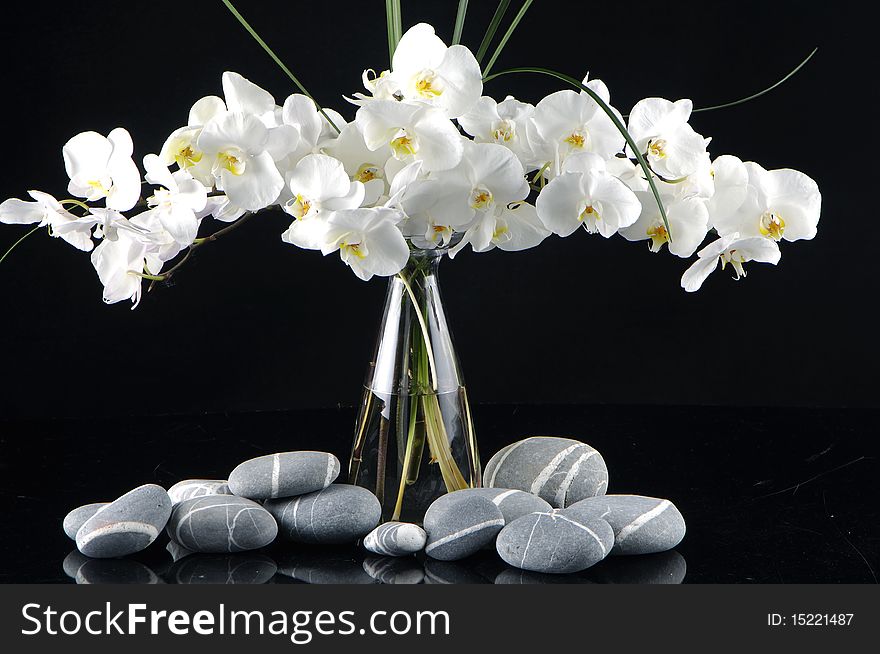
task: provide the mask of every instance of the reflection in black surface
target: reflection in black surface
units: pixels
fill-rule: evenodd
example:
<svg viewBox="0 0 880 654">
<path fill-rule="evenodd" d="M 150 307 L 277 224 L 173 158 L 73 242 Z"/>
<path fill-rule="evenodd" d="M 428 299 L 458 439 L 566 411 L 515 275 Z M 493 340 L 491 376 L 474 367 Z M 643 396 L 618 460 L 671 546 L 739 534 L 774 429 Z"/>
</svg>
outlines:
<svg viewBox="0 0 880 654">
<path fill-rule="evenodd" d="M 175 559 L 171 566 L 167 554 L 162 558 L 154 556 L 137 559 L 91 559 L 74 550 L 63 561 L 64 573 L 78 584 L 251 584 L 278 583 L 337 584 L 543 584 L 681 584 L 686 576 L 687 567 L 684 557 L 676 551 L 640 556 L 610 557 L 591 569 L 578 573 L 561 575 L 545 574 L 521 570 L 505 565 L 493 552 L 482 552 L 461 561 L 442 561 L 423 556 L 389 557 L 367 555 L 357 548 L 278 547 L 268 551 L 225 555 L 192 553 L 169 542 L 167 549 Z"/>
</svg>

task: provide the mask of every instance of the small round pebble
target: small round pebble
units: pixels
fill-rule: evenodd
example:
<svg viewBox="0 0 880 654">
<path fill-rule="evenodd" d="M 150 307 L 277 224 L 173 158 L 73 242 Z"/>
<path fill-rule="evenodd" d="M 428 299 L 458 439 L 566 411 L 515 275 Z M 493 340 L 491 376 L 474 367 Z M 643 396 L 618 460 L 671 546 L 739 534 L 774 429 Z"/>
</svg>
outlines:
<svg viewBox="0 0 880 654">
<path fill-rule="evenodd" d="M 332 484 L 322 490 L 293 498 L 270 500 L 263 505 L 278 521 L 281 536 L 295 542 L 325 544 L 335 544 L 352 543 L 369 533 L 378 523 L 381 518 L 381 506 L 376 496 L 367 489 L 347 484 Z"/>
<path fill-rule="evenodd" d="M 425 576 L 423 567 L 413 556 L 403 557 L 371 556 L 365 559 L 363 563 L 364 571 L 382 584 L 393 585 L 413 585 L 423 583 Z"/>
<path fill-rule="evenodd" d="M 168 523 L 168 535 L 175 543 L 193 552 L 208 553 L 233 553 L 258 549 L 270 544 L 277 536 L 278 527 L 272 515 L 257 503 L 248 499 L 230 495 L 215 495 L 192 498 L 176 505 Z"/>
<path fill-rule="evenodd" d="M 609 495 L 583 500 L 565 509 L 564 514 L 576 520 L 598 517 L 608 522 L 614 531 L 615 541 L 611 554 L 616 555 L 628 555 L 649 554 L 670 550 L 679 544 L 685 536 L 686 528 L 683 516 L 672 502 L 664 499 L 634 495 Z"/>
<path fill-rule="evenodd" d="M 226 480 L 194 479 L 187 479 L 179 482 L 173 485 L 168 491 L 169 496 L 175 505 L 185 500 L 203 496 L 214 495 L 227 495 L 231 494 Z"/>
<path fill-rule="evenodd" d="M 480 495 L 460 491 L 441 496 L 431 504 L 424 516 L 424 528 L 428 537 L 424 552 L 435 559 L 450 561 L 462 559 L 473 554 L 492 541 L 505 524 L 504 517 L 501 511 L 492 500 Z"/>
<path fill-rule="evenodd" d="M 530 437 L 507 446 L 493 456 L 484 469 L 483 478 L 485 487 L 523 490 L 543 498 L 554 508 L 562 508 L 585 498 L 605 494 L 608 484 L 608 471 L 602 455 L 589 445 L 572 439 L 555 437 Z"/>
<path fill-rule="evenodd" d="M 65 517 L 63 521 L 63 529 L 66 535 L 72 540 L 76 540 L 76 535 L 80 527 L 98 511 L 106 506 L 110 503 L 102 502 L 100 503 L 93 503 L 78 507 L 70 511 Z"/>
<path fill-rule="evenodd" d="M 272 454 L 251 459 L 240 464 L 230 473 L 228 483 L 230 490 L 233 494 L 255 500 L 261 500 L 299 496 L 326 488 L 337 478 L 341 469 L 340 461 L 333 454 L 314 451 L 298 451 Z"/>
<path fill-rule="evenodd" d="M 579 522 L 558 512 L 532 514 L 520 518 L 505 526 L 496 540 L 496 548 L 499 555 L 506 563 L 517 568 L 540 573 L 561 574 L 582 571 L 603 560 L 613 546 L 613 531 L 607 523 L 600 519 Z"/>
<path fill-rule="evenodd" d="M 364 547 L 370 552 L 384 556 L 405 556 L 422 550 L 426 544 L 427 536 L 424 530 L 416 524 L 397 522 L 387 522 L 380 525 L 364 537 L 363 542 Z"/>
<path fill-rule="evenodd" d="M 270 557 L 255 553 L 243 553 L 241 554 L 197 554 L 185 558 L 176 563 L 170 573 L 170 582 L 177 584 L 265 584 L 277 573 L 277 565 Z"/>
<path fill-rule="evenodd" d="M 171 501 L 165 489 L 154 484 L 147 484 L 134 489 L 107 505 L 82 524 L 76 535 L 76 544 L 81 553 L 93 558 L 108 558 L 121 557 L 141 551 L 150 545 L 157 537 L 168 521 L 172 508 Z"/>
</svg>

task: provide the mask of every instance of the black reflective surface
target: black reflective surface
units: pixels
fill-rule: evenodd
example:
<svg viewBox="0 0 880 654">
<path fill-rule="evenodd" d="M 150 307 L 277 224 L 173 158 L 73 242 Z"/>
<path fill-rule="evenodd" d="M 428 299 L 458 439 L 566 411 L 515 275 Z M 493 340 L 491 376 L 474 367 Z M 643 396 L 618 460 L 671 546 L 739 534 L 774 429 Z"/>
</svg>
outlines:
<svg viewBox="0 0 880 654">
<path fill-rule="evenodd" d="M 140 483 L 155 482 L 167 487 L 185 477 L 223 478 L 241 460 L 265 453 L 296 449 L 325 449 L 346 461 L 354 417 L 354 409 L 186 417 L 0 422 L 0 499 L 3 525 L 0 543 L 0 578 L 1 582 L 164 583 L 711 583 L 875 582 L 880 550 L 877 445 L 880 411 L 840 410 L 617 406 L 478 406 L 474 414 L 483 463 L 503 445 L 528 435 L 566 435 L 589 442 L 602 452 L 610 471 L 610 492 L 653 495 L 673 499 L 688 521 L 688 535 L 675 552 L 649 556 L 610 558 L 580 575 L 538 575 L 509 568 L 489 550 L 454 564 L 417 557 L 394 559 L 374 556 L 355 547 L 325 548 L 278 544 L 264 551 L 231 556 L 193 555 L 176 560 L 163 537 L 143 553 L 123 560 L 97 561 L 80 556 L 60 528 L 66 511 L 85 503 L 112 499 Z"/>
</svg>

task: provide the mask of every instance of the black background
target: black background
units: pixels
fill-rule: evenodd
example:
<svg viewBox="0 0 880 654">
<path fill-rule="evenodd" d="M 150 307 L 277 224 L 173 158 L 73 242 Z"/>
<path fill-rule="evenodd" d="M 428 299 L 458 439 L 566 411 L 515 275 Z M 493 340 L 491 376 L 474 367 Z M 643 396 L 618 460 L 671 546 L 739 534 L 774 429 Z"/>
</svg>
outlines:
<svg viewBox="0 0 880 654">
<path fill-rule="evenodd" d="M 796 65 L 816 44 L 821 50 L 805 70 L 774 93 L 745 106 L 694 116 L 693 127 L 712 138 L 712 154 L 733 153 L 771 168 L 794 167 L 817 179 L 825 200 L 817 240 L 784 245 L 780 267 L 752 265 L 744 283 L 716 273 L 696 296 L 677 287 L 686 261 L 649 253 L 645 245 L 578 235 L 522 253 L 465 254 L 443 267 L 445 299 L 474 402 L 644 403 L 877 407 L 876 299 L 873 158 L 877 148 L 872 107 L 874 57 L 858 29 L 867 19 L 856 5 L 778 1 L 610 3 L 537 0 L 495 68 L 540 64 L 580 77 L 587 71 L 609 83 L 613 103 L 625 112 L 642 96 L 691 97 L 698 107 L 725 101 L 763 89 Z M 336 259 L 292 248 L 278 239 L 288 220 L 281 214 L 263 216 L 229 238 L 205 248 L 171 288 L 157 289 L 132 313 L 126 304 L 103 306 L 100 285 L 86 255 L 44 235 L 31 237 L 0 268 L 3 373 L 0 383 L 0 414 L 4 417 L 114 415 L 315 407 L 355 403 L 381 311 L 384 281 L 361 283 Z M 294 89 L 217 0 L 22 4 L 9 7 L 2 23 L 4 138 L 0 195 L 23 197 L 28 187 L 63 195 L 67 182 L 60 154 L 62 144 L 76 132 L 125 126 L 133 133 L 138 161 L 184 121 L 193 100 L 220 92 L 220 73 L 234 69 L 270 90 L 280 103 Z M 359 90 L 362 69 L 387 67 L 384 2 L 293 2 L 240 0 L 239 8 L 321 102 L 353 115 L 340 96 Z M 545 78 L 505 77 L 487 84 L 485 94 L 536 101 L 562 84 Z M 403 1 L 404 25 L 427 20 L 449 41 L 456 2 Z M 463 42 L 476 48 L 495 3 L 472 0 Z M 5 250 L 26 228 L 2 226 L 0 250 Z"/>
</svg>

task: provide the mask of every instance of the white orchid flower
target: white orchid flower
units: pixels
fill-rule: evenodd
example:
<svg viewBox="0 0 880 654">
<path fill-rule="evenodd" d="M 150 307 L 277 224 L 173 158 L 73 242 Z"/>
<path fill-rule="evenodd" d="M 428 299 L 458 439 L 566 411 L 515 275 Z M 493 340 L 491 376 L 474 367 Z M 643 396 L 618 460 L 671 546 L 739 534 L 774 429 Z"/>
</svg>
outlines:
<svg viewBox="0 0 880 654">
<path fill-rule="evenodd" d="M 508 148 L 518 157 L 526 170 L 530 170 L 539 167 L 537 152 L 543 148 L 534 122 L 535 106 L 521 102 L 510 96 L 500 103 L 489 97 L 483 96 L 469 112 L 458 119 L 459 125 L 478 142 L 495 143 Z"/>
<path fill-rule="evenodd" d="M 612 121 L 596 102 L 587 93 L 564 90 L 553 93 L 541 100 L 535 108 L 534 121 L 537 132 L 544 143 L 544 151 L 540 154 L 544 162 L 551 164 L 550 175 L 558 173 L 567 156 L 580 153 L 594 153 L 605 159 L 609 159 L 624 148 L 625 140 Z M 607 105 L 610 101 L 610 95 L 606 86 L 601 80 L 585 80 L 584 84 L 594 91 Z"/>
<path fill-rule="evenodd" d="M 633 191 L 619 179 L 608 172 L 602 158 L 594 154 L 582 153 L 568 156 L 562 169 L 562 173 L 553 179 L 539 194 L 536 205 L 538 215 L 547 229 L 562 237 L 567 237 L 581 226 L 591 233 L 599 233 L 608 239 L 622 228 L 632 225 L 638 218 L 642 210 L 639 200 Z"/>
<path fill-rule="evenodd" d="M 386 195 L 389 191 L 388 181 L 386 177 L 385 164 L 391 156 L 390 146 L 384 145 L 375 150 L 368 149 L 362 134 L 355 123 L 350 123 L 341 128 L 341 132 L 337 138 L 323 148 L 326 153 L 342 162 L 346 173 L 352 181 L 358 181 L 363 183 L 365 190 L 364 205 L 369 206 L 376 204 L 382 196 Z"/>
<path fill-rule="evenodd" d="M 367 281 L 375 275 L 384 276 L 391 276 L 403 269 L 409 257 L 409 248 L 397 225 L 403 216 L 398 210 L 382 207 L 380 208 L 360 208 L 335 211 L 330 214 L 327 220 L 326 242 L 321 252 L 326 255 L 338 250 L 342 259 L 360 279 Z"/>
<path fill-rule="evenodd" d="M 474 252 L 486 252 L 496 247 L 504 251 L 519 251 L 535 247 L 550 235 L 550 231 L 546 229 L 537 214 L 535 207 L 525 202 L 503 207 L 500 211 L 484 213 L 478 217 L 473 225 L 468 228 L 460 242 L 450 250 L 450 259 L 454 257 L 466 244 L 470 244 Z"/>
<path fill-rule="evenodd" d="M 282 236 L 282 240 L 305 249 L 321 249 L 326 245 L 327 219 L 330 212 L 346 209 L 354 209 L 360 206 L 363 200 L 365 191 L 362 182 L 350 180 L 341 162 L 329 156 L 321 154 L 309 154 L 300 161 L 290 176 L 289 187 L 292 197 L 284 206 L 284 211 L 295 218 L 288 229 Z"/>
<path fill-rule="evenodd" d="M 777 264 L 781 256 L 777 242 L 763 237 L 751 237 L 741 238 L 739 234 L 735 233 L 720 238 L 702 249 L 698 254 L 699 258 L 684 273 L 681 280 L 681 286 L 688 292 L 696 292 L 708 277 L 717 267 L 720 260 L 722 270 L 729 263 L 734 270 L 734 275 L 737 280 L 746 276 L 743 264 L 749 261 Z"/>
<path fill-rule="evenodd" d="M 83 132 L 70 139 L 62 149 L 66 172 L 71 179 L 67 190 L 75 197 L 80 197 L 92 202 L 106 198 L 106 207 L 126 212 L 135 205 L 140 197 L 140 174 L 132 158 L 133 146 L 130 134 L 123 128 L 116 128 L 106 137 L 94 132 Z"/>
<path fill-rule="evenodd" d="M 160 187 L 147 201 L 150 207 L 154 207 L 157 218 L 163 226 L 180 245 L 189 246 L 195 240 L 199 225 L 198 213 L 205 209 L 207 202 L 207 188 L 194 178 L 185 169 L 172 173 L 156 154 L 149 154 L 144 158 L 145 176 L 146 181 Z"/>
<path fill-rule="evenodd" d="M 406 162 L 421 160 L 426 171 L 438 171 L 447 170 L 457 165 L 461 159 L 464 139 L 452 123 L 441 110 L 425 105 L 410 104 L 389 100 L 375 100 L 359 108 L 355 121 L 363 136 L 367 147 L 374 152 L 388 146 L 394 158 Z"/>
<path fill-rule="evenodd" d="M 716 220 L 723 225 L 742 205 L 748 193 L 748 171 L 740 159 L 731 155 L 723 155 L 716 158 L 712 163 L 710 171 L 714 187 L 714 191 L 708 202 L 710 221 L 710 227 L 715 227 Z"/>
<path fill-rule="evenodd" d="M 821 194 L 815 181 L 799 171 L 788 169 L 767 171 L 755 162 L 746 162 L 743 166 L 748 176 L 745 198 L 736 210 L 730 210 L 736 203 L 739 194 L 732 193 L 730 197 L 716 203 L 717 215 L 712 216 L 713 224 L 720 234 L 724 235 L 736 232 L 744 236 L 759 236 L 774 240 L 794 241 L 815 238 L 821 211 Z"/>
<path fill-rule="evenodd" d="M 666 244 L 670 253 L 683 258 L 690 257 L 704 240 L 708 229 L 708 210 L 704 199 L 694 196 L 678 198 L 671 195 L 661 195 L 667 214 L 667 218 L 672 235 L 672 240 L 664 222 L 658 204 L 652 193 L 643 190 L 635 193 L 643 208 L 636 222 L 630 226 L 620 230 L 620 234 L 629 241 L 650 240 L 649 249 L 656 253 Z"/>
<path fill-rule="evenodd" d="M 456 118 L 468 112 L 480 97 L 483 86 L 480 66 L 469 49 L 461 45 L 448 46 L 436 35 L 432 25 L 421 23 L 412 27 L 401 37 L 392 59 L 392 69 L 377 77 L 370 78 L 371 71 L 364 71 L 364 83 L 375 99 L 392 99 L 425 103 L 440 108 L 447 118 Z"/>
<path fill-rule="evenodd" d="M 233 205 L 245 210 L 254 211 L 267 207 L 276 201 L 284 185 L 284 180 L 275 164 L 272 154 L 267 150 L 269 143 L 269 129 L 254 115 L 237 112 L 229 112 L 217 116 L 202 128 L 197 140 L 197 148 L 212 160 L 212 172 L 217 182 L 217 187 L 223 190 Z"/>
<path fill-rule="evenodd" d="M 176 163 L 181 170 L 186 170 L 196 179 L 206 186 L 213 186 L 214 180 L 212 171 L 213 163 L 197 146 L 197 140 L 203 126 L 217 117 L 227 113 L 226 105 L 222 98 L 215 96 L 207 96 L 196 102 L 190 110 L 188 124 L 174 131 L 165 141 L 159 155 L 162 163 L 168 166 Z"/>
<path fill-rule="evenodd" d="M 688 123 L 692 110 L 692 100 L 684 99 L 673 102 L 660 98 L 647 98 L 637 103 L 630 114 L 628 121 L 628 130 L 638 149 L 646 158 L 653 171 L 667 181 L 679 180 L 697 172 L 706 153 L 708 141 L 694 131 Z"/>
<path fill-rule="evenodd" d="M 80 219 L 65 209 L 61 203 L 51 195 L 36 190 L 32 190 L 27 192 L 35 201 L 26 201 L 14 198 L 6 200 L 0 205 L 0 223 L 13 224 L 38 224 L 38 226 L 48 226 L 50 234 L 54 237 L 61 238 L 78 249 L 84 251 L 91 251 L 94 245 L 91 238 L 93 223 Z"/>
</svg>

